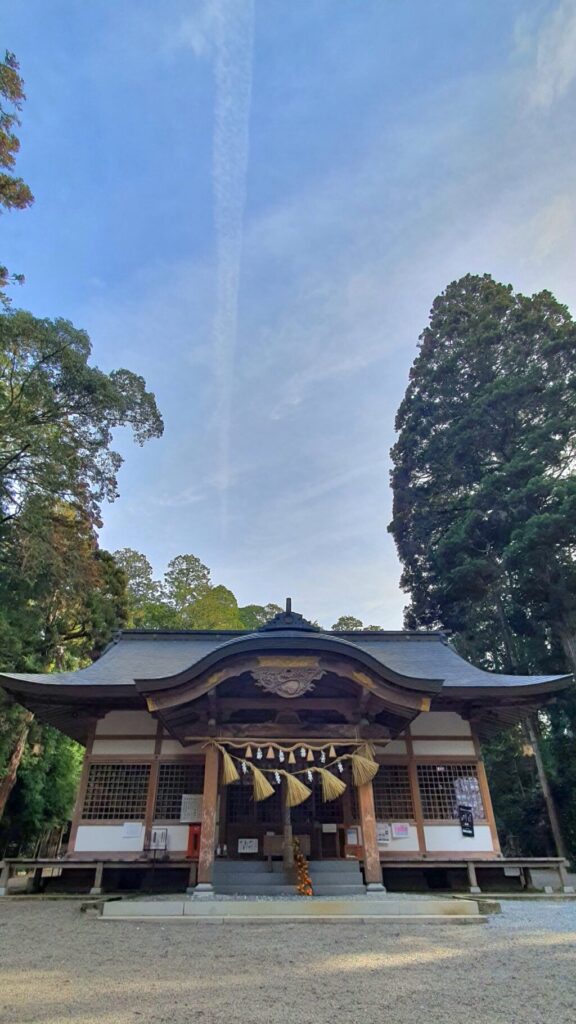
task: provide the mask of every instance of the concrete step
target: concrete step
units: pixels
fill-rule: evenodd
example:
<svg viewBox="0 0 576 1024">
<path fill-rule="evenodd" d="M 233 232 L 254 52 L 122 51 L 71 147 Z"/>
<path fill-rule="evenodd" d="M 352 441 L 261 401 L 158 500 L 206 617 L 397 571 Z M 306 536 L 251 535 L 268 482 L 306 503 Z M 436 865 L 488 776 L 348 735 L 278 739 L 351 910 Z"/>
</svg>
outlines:
<svg viewBox="0 0 576 1024">
<path fill-rule="evenodd" d="M 246 886 L 253 885 L 263 885 L 268 887 L 275 888 L 287 884 L 285 875 L 266 873 L 260 873 L 248 876 L 244 875 L 235 875 L 232 873 L 225 874 L 214 874 L 213 877 L 214 884 L 219 886 L 224 885 L 230 886 L 234 885 L 242 889 Z"/>
<path fill-rule="evenodd" d="M 308 866 L 311 871 L 318 872 L 329 872 L 327 873 L 338 872 L 343 874 L 350 873 L 356 873 L 360 870 L 359 863 L 356 859 L 342 859 L 340 860 L 318 860 L 310 861 Z"/>
<path fill-rule="evenodd" d="M 317 883 L 312 878 L 312 884 L 314 896 L 356 896 L 365 895 L 366 889 L 364 884 L 331 884 Z"/>
<path fill-rule="evenodd" d="M 387 896 L 375 899 L 367 896 L 339 900 L 315 899 L 254 901 L 177 899 L 159 900 L 136 900 L 126 899 L 107 901 L 102 904 L 102 916 L 104 920 L 141 920 L 160 919 L 181 921 L 208 920 L 222 923 L 240 919 L 245 921 L 266 920 L 281 923 L 289 921 L 347 921 L 366 924 L 371 920 L 387 920 L 394 923 L 429 922 L 472 924 L 485 922 L 487 918 L 479 912 L 478 903 L 473 901 L 419 897 L 395 899 Z"/>
<path fill-rule="evenodd" d="M 264 873 L 272 875 L 282 873 L 284 866 L 280 863 L 279 868 L 269 872 L 267 864 L 261 861 L 246 865 L 241 862 L 227 861 L 216 861 L 214 865 L 214 871 L 224 873 L 233 873 L 238 876 L 249 877 L 254 874 L 259 874 Z"/>
<path fill-rule="evenodd" d="M 240 885 L 215 883 L 215 890 L 217 894 L 230 895 L 263 896 L 278 896 L 289 895 L 294 896 L 296 892 L 295 886 L 285 884 L 276 886 L 270 885 L 247 884 L 243 883 Z"/>
<path fill-rule="evenodd" d="M 334 872 L 315 872 L 310 869 L 309 874 L 314 885 L 355 885 L 363 885 L 363 877 L 361 872 L 355 873 L 347 873 L 341 874 Z"/>
</svg>

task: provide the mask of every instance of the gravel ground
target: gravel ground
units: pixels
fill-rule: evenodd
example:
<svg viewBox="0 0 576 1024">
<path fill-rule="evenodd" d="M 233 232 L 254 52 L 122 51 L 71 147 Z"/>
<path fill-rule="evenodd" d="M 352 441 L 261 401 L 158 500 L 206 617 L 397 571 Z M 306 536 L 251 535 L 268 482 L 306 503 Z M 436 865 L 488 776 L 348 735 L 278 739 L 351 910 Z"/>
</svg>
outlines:
<svg viewBox="0 0 576 1024">
<path fill-rule="evenodd" d="M 103 922 L 80 913 L 78 902 L 37 901 L 16 898 L 0 901 L 0 1019 L 3 1024 L 135 1024 L 381 1024 L 572 1024 L 576 1019 L 576 902 L 509 902 L 487 925 L 307 924 L 279 925 Z"/>
</svg>

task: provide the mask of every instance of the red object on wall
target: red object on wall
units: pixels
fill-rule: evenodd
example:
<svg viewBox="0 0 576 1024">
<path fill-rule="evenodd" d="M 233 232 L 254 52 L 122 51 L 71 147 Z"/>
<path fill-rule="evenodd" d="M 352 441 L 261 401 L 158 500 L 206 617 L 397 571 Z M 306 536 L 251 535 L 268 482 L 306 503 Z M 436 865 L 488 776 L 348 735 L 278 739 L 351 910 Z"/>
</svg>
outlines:
<svg viewBox="0 0 576 1024">
<path fill-rule="evenodd" d="M 188 834 L 188 842 L 186 856 L 187 858 L 197 860 L 199 856 L 201 831 L 201 824 L 190 824 Z"/>
</svg>

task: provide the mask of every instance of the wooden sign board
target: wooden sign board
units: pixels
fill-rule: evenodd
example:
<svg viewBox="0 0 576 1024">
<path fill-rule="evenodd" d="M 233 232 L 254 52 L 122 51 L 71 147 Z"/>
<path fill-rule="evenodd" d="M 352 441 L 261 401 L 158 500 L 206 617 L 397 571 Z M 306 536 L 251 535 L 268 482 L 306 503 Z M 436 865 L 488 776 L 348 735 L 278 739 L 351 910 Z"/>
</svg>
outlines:
<svg viewBox="0 0 576 1024">
<path fill-rule="evenodd" d="M 376 826 L 377 832 L 377 844 L 379 849 L 386 848 L 389 846 L 392 838 L 392 829 L 390 823 L 384 822 L 377 822 Z"/>
<path fill-rule="evenodd" d="M 392 824 L 392 839 L 402 839 L 409 838 L 410 832 L 410 827 L 408 823 L 396 822 Z"/>
<path fill-rule="evenodd" d="M 200 823 L 202 819 L 202 806 L 203 798 L 201 794 L 183 794 L 181 800 L 180 822 L 185 823 Z"/>
<path fill-rule="evenodd" d="M 258 838 L 238 838 L 238 854 L 258 854 Z"/>
</svg>

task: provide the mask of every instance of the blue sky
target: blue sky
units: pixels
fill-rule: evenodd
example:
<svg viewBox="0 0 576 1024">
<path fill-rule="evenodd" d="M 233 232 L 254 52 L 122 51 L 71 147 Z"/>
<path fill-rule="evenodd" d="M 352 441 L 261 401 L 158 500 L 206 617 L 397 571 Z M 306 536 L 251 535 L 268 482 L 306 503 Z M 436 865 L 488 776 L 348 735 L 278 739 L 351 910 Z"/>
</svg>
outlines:
<svg viewBox="0 0 576 1024">
<path fill-rule="evenodd" d="M 329 626 L 342 612 L 388 628 L 399 628 L 405 599 L 398 586 L 400 570 L 387 529 L 391 505 L 388 477 L 394 418 L 433 298 L 448 282 L 468 272 L 489 272 L 526 293 L 548 288 L 575 310 L 576 144 L 576 0 L 182 0 L 29 0 L 3 11 L 2 44 L 17 54 L 26 83 L 19 170 L 36 194 L 32 209 L 2 218 L 2 261 L 27 276 L 14 301 L 40 316 L 64 316 L 91 333 L 95 362 L 107 370 L 122 365 L 143 374 L 157 398 L 167 424 L 163 438 L 140 449 L 121 436 L 120 499 L 105 508 L 101 542 L 110 549 L 129 545 L 146 553 L 159 574 L 175 553 L 196 552 L 242 604 L 293 599 L 295 608 Z"/>
</svg>

